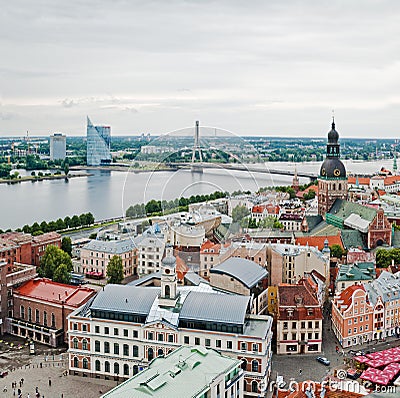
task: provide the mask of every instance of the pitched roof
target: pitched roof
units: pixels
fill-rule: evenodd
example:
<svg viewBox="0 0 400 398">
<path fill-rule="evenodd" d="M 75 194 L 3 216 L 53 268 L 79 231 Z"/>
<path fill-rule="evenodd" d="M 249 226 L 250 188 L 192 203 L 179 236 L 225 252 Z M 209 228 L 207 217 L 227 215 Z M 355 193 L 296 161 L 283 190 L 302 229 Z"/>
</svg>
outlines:
<svg viewBox="0 0 400 398">
<path fill-rule="evenodd" d="M 338 245 L 344 249 L 340 234 L 339 232 L 337 235 L 329 236 L 311 236 L 313 235 L 308 236 L 296 237 L 295 241 L 296 243 L 297 244 L 305 246 L 306 245 L 316 247 L 318 247 L 318 250 L 322 250 L 324 247 L 324 243 L 327 238 L 328 242 L 329 247 L 330 246 L 334 245 Z"/>
<path fill-rule="evenodd" d="M 98 240 L 92 240 L 82 247 L 83 249 L 101 252 L 112 254 L 121 254 L 135 249 L 136 245 L 133 239 L 127 239 L 123 240 L 106 241 Z"/>
<path fill-rule="evenodd" d="M 232 257 L 218 265 L 210 269 L 210 274 L 226 274 L 231 276 L 239 281 L 245 285 L 249 289 L 256 285 L 260 281 L 268 276 L 267 270 L 254 262 L 246 259 Z"/>
<path fill-rule="evenodd" d="M 180 320 L 195 321 L 212 321 L 221 323 L 238 324 L 244 324 L 247 308 L 251 299 L 250 296 L 233 295 L 223 294 L 207 293 L 195 291 L 191 291 L 187 296 L 183 303 L 179 317 Z"/>
<path fill-rule="evenodd" d="M 55 282 L 49 279 L 43 278 L 38 278 L 27 281 L 18 288 L 14 289 L 14 293 L 25 297 L 60 304 L 65 304 L 76 308 L 82 305 L 93 296 L 96 294 L 95 290 L 87 287 L 78 287 Z"/>
<path fill-rule="evenodd" d="M 335 302 L 340 306 L 345 306 L 349 307 L 352 303 L 352 298 L 354 293 L 359 290 L 365 292 L 364 285 L 351 285 L 341 292 L 339 296 L 335 297 Z M 336 302 L 341 301 L 340 305 Z"/>
<path fill-rule="evenodd" d="M 369 177 L 365 177 L 349 176 L 348 179 L 348 184 L 356 184 L 357 178 L 358 180 L 359 185 L 368 185 L 368 187 L 370 183 L 370 179 Z"/>
<path fill-rule="evenodd" d="M 148 315 L 155 299 L 160 292 L 160 288 L 145 287 L 126 285 L 121 285 L 107 284 L 96 296 L 91 305 L 91 310 L 115 311 L 133 314 L 144 315 Z"/>
<path fill-rule="evenodd" d="M 221 354 L 217 351 L 200 346 L 193 347 L 181 346 L 165 357 L 158 357 L 153 360 L 146 369 L 127 380 L 102 396 L 102 398 L 149 398 L 147 397 L 162 398 L 169 397 L 182 398 L 200 396 L 205 391 L 209 390 L 209 385 L 213 383 L 214 379 L 221 375 L 229 374 L 235 368 L 241 372 L 240 367 L 241 360 L 235 359 Z"/>
<path fill-rule="evenodd" d="M 343 229 L 341 232 L 341 237 L 343 244 L 346 249 L 354 248 L 358 248 L 359 247 L 365 249 L 367 248 L 363 238 L 361 232 L 357 230 L 347 230 Z"/>
<path fill-rule="evenodd" d="M 329 212 L 332 215 L 343 220 L 347 219 L 350 215 L 355 214 L 359 215 L 362 218 L 370 222 L 374 219 L 377 213 L 376 209 L 345 200 L 341 199 L 337 199 L 334 203 Z"/>
<path fill-rule="evenodd" d="M 370 262 L 365 262 L 367 263 L 345 264 L 340 265 L 339 272 L 337 278 L 337 282 L 354 281 L 366 281 L 374 279 L 375 273 L 374 263 Z"/>
</svg>

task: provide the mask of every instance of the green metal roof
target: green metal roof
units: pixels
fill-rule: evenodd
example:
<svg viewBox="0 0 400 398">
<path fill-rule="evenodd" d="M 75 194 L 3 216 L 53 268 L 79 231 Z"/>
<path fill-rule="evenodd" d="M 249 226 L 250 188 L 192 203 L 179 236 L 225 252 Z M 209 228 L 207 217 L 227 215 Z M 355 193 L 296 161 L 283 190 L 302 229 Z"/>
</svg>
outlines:
<svg viewBox="0 0 400 398">
<path fill-rule="evenodd" d="M 373 280 L 375 276 L 375 272 L 374 263 L 370 262 L 363 262 L 365 263 L 351 264 L 345 264 L 341 265 L 338 273 L 337 282 L 354 281 L 364 281 Z"/>
<path fill-rule="evenodd" d="M 376 209 L 341 199 L 337 199 L 334 203 L 329 212 L 331 215 L 341 219 L 344 221 L 346 219 L 352 214 L 358 214 L 362 218 L 370 222 L 374 219 L 377 213 Z"/>
<path fill-rule="evenodd" d="M 341 232 L 341 236 L 342 240 L 344 246 L 347 250 L 351 248 L 356 248 L 360 247 L 364 249 L 367 249 L 366 243 L 365 243 L 361 232 L 357 230 L 344 230 L 344 228 Z"/>
<path fill-rule="evenodd" d="M 190 347 L 186 346 L 182 346 L 165 357 L 159 357 L 154 359 L 147 368 L 102 396 L 101 398 L 147 398 L 151 397 L 158 398 L 195 398 L 200 397 L 209 390 L 211 384 L 215 378 L 221 375 L 229 376 L 230 380 L 243 372 L 240 368 L 241 361 L 230 357 L 224 356 L 214 350 L 199 346 Z"/>
</svg>

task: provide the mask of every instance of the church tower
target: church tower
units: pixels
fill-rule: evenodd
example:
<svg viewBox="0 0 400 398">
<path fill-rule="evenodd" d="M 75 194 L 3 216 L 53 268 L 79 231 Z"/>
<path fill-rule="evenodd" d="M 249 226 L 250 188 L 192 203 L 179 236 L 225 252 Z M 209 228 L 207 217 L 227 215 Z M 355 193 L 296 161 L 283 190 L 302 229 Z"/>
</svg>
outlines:
<svg viewBox="0 0 400 398">
<path fill-rule="evenodd" d="M 176 259 L 172 252 L 172 247 L 167 247 L 166 251 L 166 255 L 162 262 L 161 289 L 161 293 L 159 297 L 159 305 L 166 307 L 175 307 L 179 296 L 177 289 L 176 261 Z"/>
<path fill-rule="evenodd" d="M 339 135 L 335 128 L 335 123 L 333 118 L 331 131 L 328 134 L 328 138 L 326 158 L 321 166 L 318 181 L 318 214 L 324 217 L 327 212 L 329 211 L 336 199 L 347 199 L 347 191 L 348 193 L 346 170 L 340 159 L 340 152 Z"/>
</svg>

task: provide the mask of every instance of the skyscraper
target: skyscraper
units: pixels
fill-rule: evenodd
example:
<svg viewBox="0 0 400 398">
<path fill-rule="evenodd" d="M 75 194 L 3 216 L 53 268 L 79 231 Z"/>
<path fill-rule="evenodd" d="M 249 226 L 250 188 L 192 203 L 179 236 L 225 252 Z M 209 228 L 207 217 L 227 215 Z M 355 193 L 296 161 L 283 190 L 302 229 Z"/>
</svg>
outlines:
<svg viewBox="0 0 400 398">
<path fill-rule="evenodd" d="M 50 136 L 50 159 L 53 160 L 65 159 L 66 155 L 66 137 L 64 134 L 60 133 L 54 133 L 54 134 Z"/>
<path fill-rule="evenodd" d="M 110 149 L 111 139 L 110 126 L 94 126 L 87 116 L 87 166 L 98 166 L 104 164 L 111 164 L 111 156 Z"/>
</svg>

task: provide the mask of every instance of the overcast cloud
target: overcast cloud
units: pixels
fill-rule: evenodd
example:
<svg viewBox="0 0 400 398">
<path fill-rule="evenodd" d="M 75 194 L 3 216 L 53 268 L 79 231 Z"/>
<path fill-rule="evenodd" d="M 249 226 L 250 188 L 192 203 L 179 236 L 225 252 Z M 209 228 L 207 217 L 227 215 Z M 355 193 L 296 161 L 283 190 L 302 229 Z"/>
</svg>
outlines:
<svg viewBox="0 0 400 398">
<path fill-rule="evenodd" d="M 149 132 L 156 134 L 192 125 L 197 118 L 205 125 L 221 127 L 242 135 L 324 136 L 329 129 L 331 110 L 335 109 L 337 126 L 343 137 L 400 137 L 400 1 L 360 0 L 302 1 L 214 0 L 151 0 L 21 1 L 7 1 L 0 9 L 0 135 L 24 134 L 28 129 L 31 135 L 47 135 L 54 131 L 62 131 L 69 135 L 85 135 L 86 114 L 97 124 L 111 124 L 113 135 L 128 135 Z"/>
</svg>

